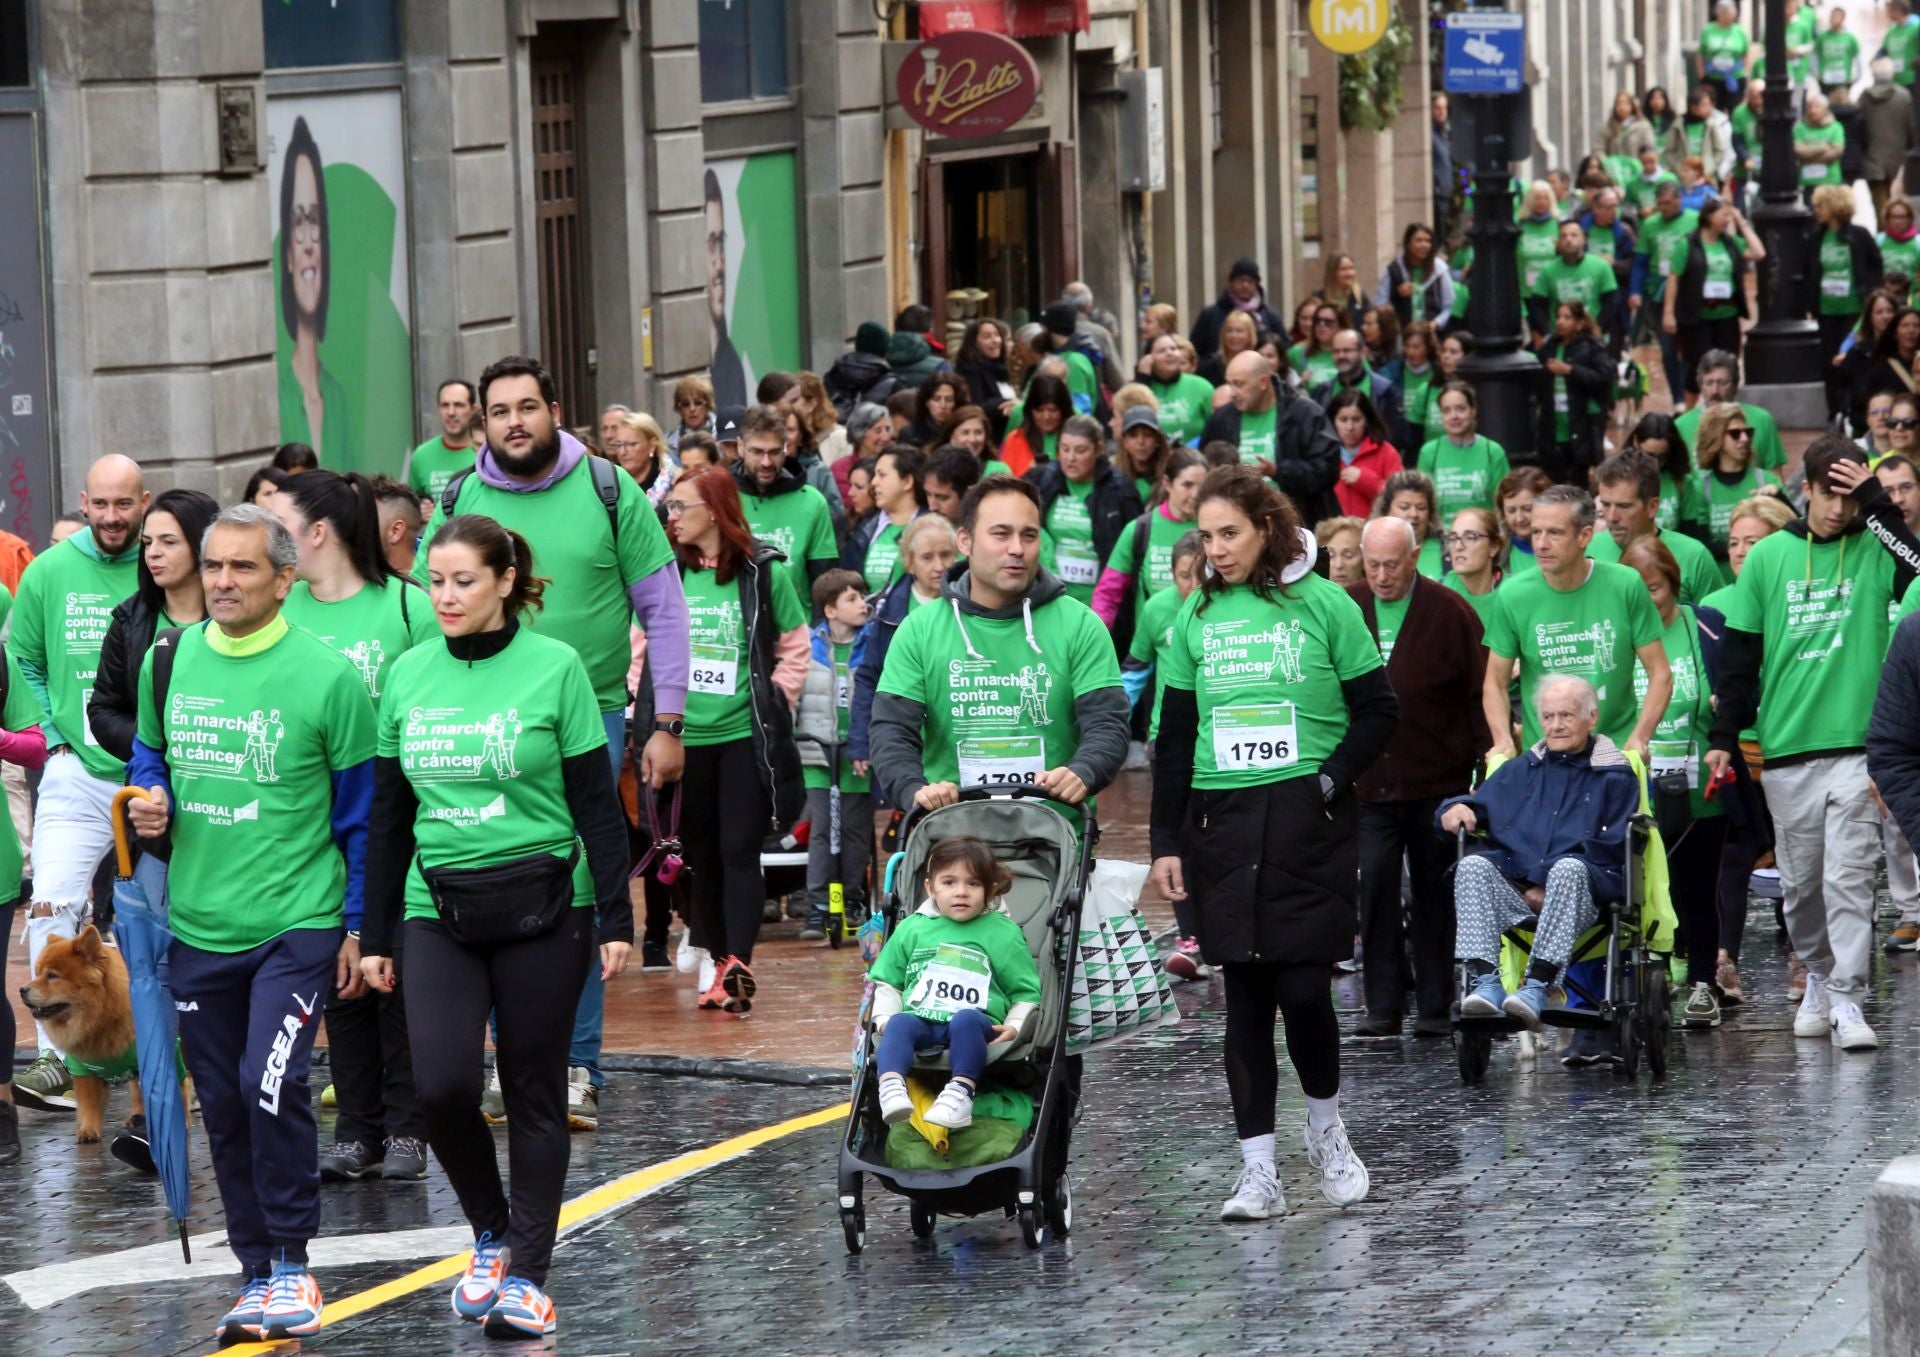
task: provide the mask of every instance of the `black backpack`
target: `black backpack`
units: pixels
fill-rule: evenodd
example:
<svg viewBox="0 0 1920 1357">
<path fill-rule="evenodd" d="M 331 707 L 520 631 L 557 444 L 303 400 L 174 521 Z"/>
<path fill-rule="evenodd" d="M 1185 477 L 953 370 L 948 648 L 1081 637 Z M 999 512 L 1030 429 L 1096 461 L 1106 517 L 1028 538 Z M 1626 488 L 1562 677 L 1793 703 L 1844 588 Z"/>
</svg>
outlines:
<svg viewBox="0 0 1920 1357">
<path fill-rule="evenodd" d="M 617 552 L 618 538 L 619 469 L 611 460 L 589 453 L 587 459 L 595 490 L 606 510 L 614 544 Z M 456 513 L 459 494 L 472 470 L 467 468 L 451 478 L 443 490 L 440 503 L 443 518 L 451 518 Z"/>
</svg>

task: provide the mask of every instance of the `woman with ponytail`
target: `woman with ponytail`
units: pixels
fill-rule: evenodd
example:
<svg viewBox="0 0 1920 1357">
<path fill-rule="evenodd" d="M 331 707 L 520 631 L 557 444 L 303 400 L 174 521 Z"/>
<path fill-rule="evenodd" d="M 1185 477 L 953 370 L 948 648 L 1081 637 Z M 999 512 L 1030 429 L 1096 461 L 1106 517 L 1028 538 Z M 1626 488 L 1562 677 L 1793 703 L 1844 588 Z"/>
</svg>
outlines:
<svg viewBox="0 0 1920 1357">
<path fill-rule="evenodd" d="M 576 1008 L 591 965 L 608 981 L 625 970 L 633 936 L 626 834 L 605 749 L 607 737 L 593 686 L 572 647 L 519 625 L 545 590 L 525 539 L 483 515 L 454 515 L 437 530 L 425 553 L 432 612 L 440 636 L 392 660 L 384 673 L 367 862 L 361 970 L 370 987 L 388 999 L 414 988 L 406 1016 L 426 1134 L 476 1235 L 473 1254 L 451 1297 L 455 1312 L 498 1338 L 529 1338 L 555 1332 L 556 1310 L 545 1292 L 569 1157 L 568 1056 Z M 496 1017 L 496 1066 L 508 1118 L 509 1201 L 480 1104 L 483 1049 L 490 1010 Z"/>
<path fill-rule="evenodd" d="M 379 707 L 386 667 L 414 646 L 439 639 L 427 593 L 391 571 L 383 550 L 376 497 L 368 477 L 315 469 L 288 480 L 271 507 L 299 544 L 296 579 L 282 609 L 290 624 L 310 632 L 355 663 L 375 707 Z M 423 1181 L 427 1170 L 425 1133 L 417 1101 L 402 996 L 368 991 L 349 999 L 329 996 L 324 1009 L 337 1118 L 334 1144 L 319 1159 L 322 1182 L 347 1182 L 370 1178 L 407 1182 Z"/>
</svg>

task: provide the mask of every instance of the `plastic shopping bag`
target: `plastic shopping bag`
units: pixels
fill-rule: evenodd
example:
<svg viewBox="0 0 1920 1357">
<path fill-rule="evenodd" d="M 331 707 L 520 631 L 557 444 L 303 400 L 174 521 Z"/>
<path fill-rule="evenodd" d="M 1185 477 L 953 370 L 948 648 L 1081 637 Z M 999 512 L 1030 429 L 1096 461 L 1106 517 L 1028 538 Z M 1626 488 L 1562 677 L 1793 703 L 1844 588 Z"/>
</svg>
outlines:
<svg viewBox="0 0 1920 1357">
<path fill-rule="evenodd" d="M 1161 970 L 1149 927 L 1136 906 L 1148 874 L 1146 865 L 1101 860 L 1095 862 L 1081 919 L 1077 962 L 1069 1000 L 1067 1050 L 1078 1053 L 1179 1019 L 1167 978 Z"/>
</svg>

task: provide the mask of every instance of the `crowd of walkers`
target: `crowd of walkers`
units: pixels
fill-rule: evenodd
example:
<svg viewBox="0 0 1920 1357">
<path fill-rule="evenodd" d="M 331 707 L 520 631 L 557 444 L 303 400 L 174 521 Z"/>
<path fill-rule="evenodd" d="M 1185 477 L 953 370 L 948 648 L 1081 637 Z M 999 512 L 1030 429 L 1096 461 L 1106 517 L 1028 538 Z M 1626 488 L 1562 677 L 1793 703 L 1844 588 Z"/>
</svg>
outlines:
<svg viewBox="0 0 1920 1357">
<path fill-rule="evenodd" d="M 46 552 L 0 538 L 8 622 L 1 738 L 24 889 L 0 915 L 0 953 L 21 909 L 30 961 L 106 914 L 114 794 L 131 785 L 138 882 L 172 927 L 171 989 L 242 1281 L 222 1342 L 311 1336 L 324 1302 L 307 1262 L 324 1181 L 419 1181 L 439 1161 L 476 1236 L 452 1307 L 502 1337 L 551 1334 L 558 1320 L 546 1291 L 572 1132 L 599 1127 L 606 986 L 634 966 L 717 1016 L 753 1011 L 769 844 L 806 838 L 807 879 L 790 904 L 805 940 L 860 922 L 890 816 L 952 803 L 963 787 L 1032 782 L 1069 807 L 1087 806 L 1124 771 L 1150 772 L 1152 881 L 1175 915 L 1167 972 L 1224 986 L 1226 1079 L 1243 1162 L 1222 1217 L 1276 1215 L 1277 1019 L 1306 1104 L 1305 1148 L 1329 1202 L 1353 1205 L 1371 1186 L 1340 1111 L 1340 1035 L 1328 971 L 1362 966 L 1368 1039 L 1446 1037 L 1458 1012 L 1505 1011 L 1534 1027 L 1596 906 L 1621 888 L 1616 815 L 1576 851 L 1546 801 L 1613 806 L 1632 767 L 1686 810 L 1669 858 L 1684 1028 L 1712 1029 L 1750 994 L 1739 967 L 1752 896 L 1780 896 L 1797 1035 L 1869 1050 L 1874 871 L 1883 861 L 1898 915 L 1882 946 L 1920 951 L 1919 645 L 1908 588 L 1920 567 L 1920 252 L 1912 204 L 1847 159 L 1862 107 L 1910 86 L 1920 28 L 1901 21 L 1865 71 L 1843 24 L 1790 4 L 1800 175 L 1818 221 L 1818 305 L 1832 422 L 1793 474 L 1774 418 L 1740 397 L 1742 335 L 1762 245 L 1743 212 L 1758 161 L 1754 53 L 1728 14 L 1710 26 L 1687 107 L 1622 93 L 1594 155 L 1517 193 L 1524 320 L 1540 364 L 1533 447 L 1509 450 L 1482 430 L 1467 316 L 1472 202 L 1449 180 L 1377 272 L 1340 252 L 1289 312 L 1270 301 L 1258 260 L 1241 258 L 1197 317 L 1157 302 L 1125 326 L 1078 283 L 1024 324 L 975 318 L 949 348 L 922 305 L 862 326 L 827 372 L 766 372 L 740 408 L 695 375 L 676 385 L 668 417 L 616 404 L 569 428 L 545 367 L 514 356 L 435 392 L 440 429 L 391 478 L 336 471 L 289 443 L 229 507 L 190 488 L 149 495 L 135 461 L 104 456 Z M 22 1156 L 16 1106 L 69 1109 L 81 1069 L 41 1029 L 36 1059 L 0 1090 L 0 1163 Z M 1540 937 L 1522 983 L 1508 994 L 1489 955 L 1505 925 L 1537 913 Z M 335 1140 L 322 1150 L 307 1076 L 318 1027 L 328 1030 Z M 997 874 L 969 859 L 935 913 L 977 913 Z M 1658 354 L 1674 413 L 1638 413 L 1638 354 Z M 1488 834 L 1493 845 L 1452 881 L 1452 832 Z M 1566 1064 L 1620 1060 L 1607 1038 L 1582 1028 Z M 1851 177 L 1868 179 L 1881 231 L 1854 226 Z M 955 1079 L 941 1115 L 961 1125 L 974 1081 Z M 489 1126 L 505 1123 L 512 1179 L 503 1183 Z"/>
</svg>

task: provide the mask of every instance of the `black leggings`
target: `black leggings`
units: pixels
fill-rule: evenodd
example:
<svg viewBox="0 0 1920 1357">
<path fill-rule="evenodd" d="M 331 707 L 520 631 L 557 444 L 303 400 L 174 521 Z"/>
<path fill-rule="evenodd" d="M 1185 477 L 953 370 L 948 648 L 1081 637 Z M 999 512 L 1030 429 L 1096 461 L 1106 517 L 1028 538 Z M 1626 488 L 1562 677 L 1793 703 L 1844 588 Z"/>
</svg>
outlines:
<svg viewBox="0 0 1920 1357">
<path fill-rule="evenodd" d="M 452 940 L 437 919 L 411 919 L 405 925 L 406 979 L 416 1000 L 406 1005 L 416 1087 L 430 1145 L 445 1170 L 476 1237 L 489 1232 L 512 1249 L 510 1273 L 544 1287 L 555 1241 L 570 1150 L 566 1110 L 569 1051 L 576 1009 L 589 966 L 597 963 L 592 909 L 580 908 L 545 937 L 486 948 L 470 948 Z M 492 1135 L 480 1112 L 483 1043 L 490 1008 L 495 1016 L 496 1059 L 507 1113 L 511 1200 L 503 1189 Z"/>
<path fill-rule="evenodd" d="M 4 1059 L 4 1068 L 0 1068 L 0 1084 L 12 1084 L 15 1043 L 17 1037 L 16 1020 L 11 1003 L 6 1001 L 6 996 L 0 994 L 0 1059 Z M 4 974 L 7 962 L 8 952 L 18 901 L 10 901 L 0 908 L 0 974 Z"/>
<path fill-rule="evenodd" d="M 692 872 L 689 926 L 694 946 L 705 948 L 716 960 L 730 956 L 749 963 L 761 925 L 768 892 L 759 858 L 773 815 L 757 769 L 751 738 L 715 745 L 686 747 L 683 780 L 682 834 L 686 865 Z"/>
<path fill-rule="evenodd" d="M 1225 1062 L 1238 1139 L 1273 1133 L 1279 1083 L 1274 1031 L 1276 1014 L 1284 1019 L 1287 1050 L 1305 1095 L 1316 1098 L 1333 1098 L 1339 1091 L 1339 1033 L 1327 966 L 1316 964 L 1227 963 L 1220 968 L 1225 980 L 1226 1016 Z"/>
<path fill-rule="evenodd" d="M 1721 935 L 1720 905 L 1721 865 L 1726 843 L 1727 819 L 1724 815 L 1695 819 L 1668 854 L 1673 903 L 1679 916 L 1680 933 L 1686 957 L 1688 983 L 1714 983 Z"/>
</svg>

